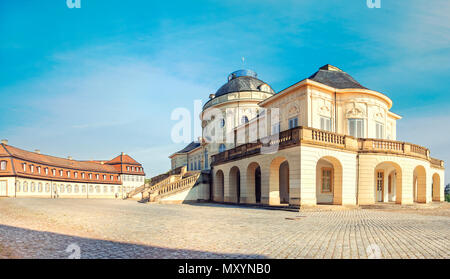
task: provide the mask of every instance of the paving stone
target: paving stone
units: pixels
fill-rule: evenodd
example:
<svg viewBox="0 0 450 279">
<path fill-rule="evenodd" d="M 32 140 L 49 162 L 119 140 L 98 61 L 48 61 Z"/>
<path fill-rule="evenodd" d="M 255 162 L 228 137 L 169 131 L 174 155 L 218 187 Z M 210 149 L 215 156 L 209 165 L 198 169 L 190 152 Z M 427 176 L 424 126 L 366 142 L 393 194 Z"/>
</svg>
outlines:
<svg viewBox="0 0 450 279">
<path fill-rule="evenodd" d="M 449 258 L 450 240 L 450 208 L 438 209 L 439 214 L 433 215 L 432 211 L 418 208 L 395 210 L 395 207 L 381 208 L 326 210 L 322 207 L 297 212 L 293 212 L 211 204 L 184 205 L 142 204 L 133 201 L 81 199 L 0 199 L 0 258 L 60 258 L 77 257 L 77 250 L 66 250 L 71 245 L 80 249 L 80 258 L 357 258 Z"/>
</svg>

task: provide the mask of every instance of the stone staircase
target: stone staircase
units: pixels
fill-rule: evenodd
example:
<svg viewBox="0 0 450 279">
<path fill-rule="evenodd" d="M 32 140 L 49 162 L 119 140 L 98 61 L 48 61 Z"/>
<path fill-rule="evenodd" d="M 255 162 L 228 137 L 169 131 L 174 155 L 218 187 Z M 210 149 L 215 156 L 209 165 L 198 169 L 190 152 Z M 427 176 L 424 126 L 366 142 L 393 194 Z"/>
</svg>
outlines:
<svg viewBox="0 0 450 279">
<path fill-rule="evenodd" d="M 184 191 L 194 187 L 197 183 L 202 172 L 190 172 L 185 174 L 185 176 L 179 180 L 168 183 L 161 183 L 152 188 L 149 192 L 148 201 L 151 202 L 157 202 L 167 197 Z"/>
<path fill-rule="evenodd" d="M 151 178 L 151 183 L 143 185 L 126 194 L 127 199 L 131 198 L 139 200 L 140 203 L 155 202 L 161 202 L 165 199 L 174 200 L 173 196 L 183 192 L 193 195 L 188 191 L 195 186 L 205 181 L 201 176 L 203 172 L 199 171 L 187 171 L 186 167 L 181 167 Z M 195 192 L 198 189 L 194 189 Z"/>
</svg>

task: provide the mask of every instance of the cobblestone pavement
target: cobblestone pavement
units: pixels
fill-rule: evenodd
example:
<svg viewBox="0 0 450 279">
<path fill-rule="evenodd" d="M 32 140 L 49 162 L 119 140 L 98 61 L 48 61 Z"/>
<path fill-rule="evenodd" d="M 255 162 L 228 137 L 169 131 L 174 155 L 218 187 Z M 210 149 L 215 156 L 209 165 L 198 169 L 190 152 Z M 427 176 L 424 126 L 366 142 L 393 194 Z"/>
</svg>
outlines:
<svg viewBox="0 0 450 279">
<path fill-rule="evenodd" d="M 66 258 L 76 253 L 76 246 L 80 247 L 80 258 L 370 258 L 374 257 L 389 258 L 450 258 L 450 228 L 449 205 L 438 205 L 437 211 L 445 214 L 420 214 L 423 210 L 403 208 L 397 212 L 391 208 L 348 209 L 320 207 L 299 212 L 293 212 L 209 204 L 183 205 L 141 204 L 134 201 L 69 199 L 20 199 L 2 198 L 0 202 L 0 258 Z M 76 243 L 75 250 L 69 245 Z"/>
</svg>

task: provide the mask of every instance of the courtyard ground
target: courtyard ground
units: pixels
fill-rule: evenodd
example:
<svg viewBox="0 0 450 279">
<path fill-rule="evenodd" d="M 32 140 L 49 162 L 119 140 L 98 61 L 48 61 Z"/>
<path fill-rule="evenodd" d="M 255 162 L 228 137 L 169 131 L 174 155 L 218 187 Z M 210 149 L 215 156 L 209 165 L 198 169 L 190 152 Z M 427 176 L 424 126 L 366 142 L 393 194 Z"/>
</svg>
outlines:
<svg viewBox="0 0 450 279">
<path fill-rule="evenodd" d="M 448 203 L 433 203 L 429 205 L 400 206 L 396 205 L 377 205 L 360 208 L 350 208 L 331 206 L 320 206 L 295 212 L 210 204 L 182 205 L 140 204 L 135 201 L 80 199 L 26 199 L 0 198 L 0 258 L 66 258 L 78 255 L 82 258 L 407 258 L 450 258 L 450 207 Z"/>
</svg>

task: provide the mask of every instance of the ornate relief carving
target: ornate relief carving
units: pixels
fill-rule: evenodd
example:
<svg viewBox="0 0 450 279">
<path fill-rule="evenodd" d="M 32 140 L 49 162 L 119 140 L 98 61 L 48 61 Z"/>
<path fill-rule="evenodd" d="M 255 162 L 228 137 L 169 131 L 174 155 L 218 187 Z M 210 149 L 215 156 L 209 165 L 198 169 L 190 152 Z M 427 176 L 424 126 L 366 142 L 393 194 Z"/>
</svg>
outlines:
<svg viewBox="0 0 450 279">
<path fill-rule="evenodd" d="M 384 121 L 384 111 L 381 107 L 377 106 L 376 106 L 374 110 L 375 110 L 373 117 L 376 120 L 380 121 Z"/>
<path fill-rule="evenodd" d="M 298 109 L 297 105 L 293 104 L 289 109 L 288 113 L 291 117 L 291 115 L 295 115 L 299 113 L 299 109 Z"/>
<path fill-rule="evenodd" d="M 346 113 L 346 117 L 349 118 L 363 118 L 365 115 L 365 110 L 362 106 L 358 105 L 354 102 L 349 105 L 347 105 Z"/>
<path fill-rule="evenodd" d="M 319 108 L 319 113 L 320 115 L 329 117 L 331 114 L 332 108 L 331 110 L 331 105 L 332 105 L 330 101 L 323 99 L 322 98 L 322 103 Z"/>
</svg>

